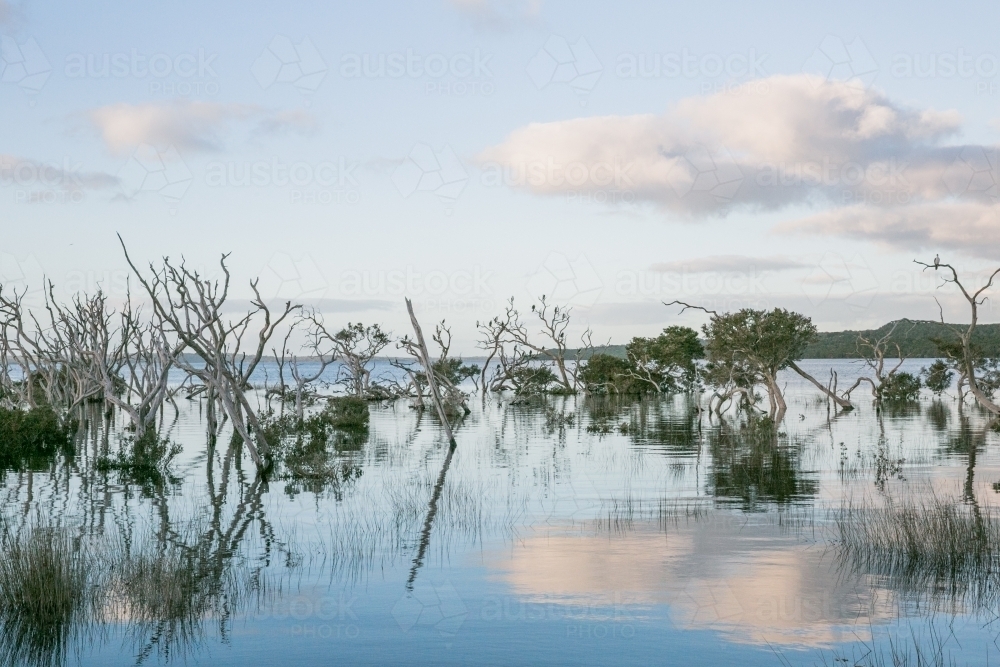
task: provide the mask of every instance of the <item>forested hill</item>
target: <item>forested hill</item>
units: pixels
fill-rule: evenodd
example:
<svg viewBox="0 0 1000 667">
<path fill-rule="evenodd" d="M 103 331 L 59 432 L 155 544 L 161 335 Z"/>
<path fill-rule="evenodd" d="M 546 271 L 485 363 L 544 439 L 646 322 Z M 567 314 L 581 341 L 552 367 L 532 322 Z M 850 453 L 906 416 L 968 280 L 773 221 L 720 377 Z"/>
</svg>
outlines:
<svg viewBox="0 0 1000 667">
<path fill-rule="evenodd" d="M 895 326 L 895 331 L 889 341 L 898 342 L 905 358 L 932 358 L 941 356 L 931 338 L 938 338 L 957 341 L 957 337 L 949 327 L 956 326 L 964 329 L 967 325 L 946 325 L 935 323 L 901 320 L 896 322 L 891 322 L 875 330 L 828 332 L 820 332 L 816 341 L 807 348 L 803 358 L 858 358 L 857 340 L 859 333 L 870 339 L 878 339 L 887 334 Z M 1000 324 L 979 324 L 973 338 L 988 356 L 1000 356 Z M 591 353 L 604 353 L 621 358 L 625 356 L 625 345 L 608 345 L 580 351 L 583 359 L 589 358 Z M 895 356 L 895 348 L 891 347 L 887 356 Z M 571 349 L 568 356 L 573 357 L 577 351 Z"/>
<path fill-rule="evenodd" d="M 948 340 L 957 340 L 957 336 L 949 327 L 959 327 L 964 328 L 968 325 L 945 325 L 937 323 L 901 321 L 891 322 L 875 330 L 830 332 L 820 332 L 816 341 L 809 346 L 802 358 L 856 358 L 860 356 L 857 349 L 857 342 L 859 333 L 869 339 L 878 339 L 890 332 L 895 325 L 895 330 L 889 340 L 899 344 L 904 356 L 908 358 L 929 358 L 941 356 L 931 338 L 938 338 Z M 978 325 L 972 341 L 980 345 L 987 356 L 1000 356 L 1000 324 Z M 895 349 L 893 345 L 886 356 L 895 356 Z"/>
</svg>

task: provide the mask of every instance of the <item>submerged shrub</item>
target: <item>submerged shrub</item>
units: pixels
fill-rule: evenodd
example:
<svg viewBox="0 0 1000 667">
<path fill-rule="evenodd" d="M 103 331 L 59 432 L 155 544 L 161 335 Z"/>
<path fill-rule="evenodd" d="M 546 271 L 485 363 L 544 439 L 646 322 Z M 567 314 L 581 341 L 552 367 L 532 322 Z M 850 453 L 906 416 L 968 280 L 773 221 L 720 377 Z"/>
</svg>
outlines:
<svg viewBox="0 0 1000 667">
<path fill-rule="evenodd" d="M 921 386 L 920 378 L 907 372 L 899 372 L 888 375 L 878 388 L 879 397 L 882 401 L 891 402 L 910 402 L 918 400 Z"/>
<path fill-rule="evenodd" d="M 923 376 L 925 386 L 935 394 L 939 395 L 948 389 L 951 385 L 954 374 L 953 370 L 943 361 L 939 359 L 934 361 L 930 366 L 922 369 L 921 374 Z"/>
<path fill-rule="evenodd" d="M 96 461 L 96 468 L 102 472 L 116 471 L 126 480 L 140 485 L 146 488 L 159 488 L 166 482 L 176 483 L 178 480 L 171 474 L 170 463 L 181 451 L 180 445 L 171 442 L 166 438 L 160 438 L 154 431 L 147 431 L 142 437 L 126 439 L 114 457 L 103 456 Z"/>
<path fill-rule="evenodd" d="M 370 418 L 370 412 L 368 402 L 363 399 L 349 396 L 329 398 L 328 404 L 324 409 L 320 416 L 333 427 L 343 429 L 364 429 L 368 427 Z"/>
<path fill-rule="evenodd" d="M 57 454 L 72 455 L 70 427 L 61 423 L 53 408 L 45 406 L 26 410 L 0 408 L 0 469 L 24 470 L 46 467 Z"/>
</svg>

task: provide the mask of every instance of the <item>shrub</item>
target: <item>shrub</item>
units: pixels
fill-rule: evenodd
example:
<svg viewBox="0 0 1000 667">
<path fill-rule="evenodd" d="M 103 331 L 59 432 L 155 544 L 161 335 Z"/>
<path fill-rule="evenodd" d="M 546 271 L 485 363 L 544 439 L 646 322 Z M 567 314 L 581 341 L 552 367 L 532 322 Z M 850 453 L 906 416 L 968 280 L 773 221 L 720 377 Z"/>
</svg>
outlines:
<svg viewBox="0 0 1000 667">
<path fill-rule="evenodd" d="M 581 371 L 579 377 L 587 391 L 593 393 L 627 393 L 633 384 L 628 375 L 630 368 L 628 361 L 607 354 L 599 353 L 591 356 Z"/>
<path fill-rule="evenodd" d="M 919 397 L 921 383 L 919 377 L 906 372 L 899 372 L 888 375 L 879 387 L 879 397 L 882 401 L 889 402 L 909 402 L 916 401 Z"/>
<path fill-rule="evenodd" d="M 343 429 L 367 429 L 370 419 L 370 412 L 368 402 L 363 399 L 349 396 L 331 398 L 321 414 L 323 420 L 336 428 Z"/>
<path fill-rule="evenodd" d="M 101 472 L 117 471 L 123 479 L 138 484 L 147 489 L 160 487 L 167 481 L 175 483 L 179 480 L 170 473 L 170 463 L 181 452 L 181 446 L 172 443 L 166 438 L 161 438 L 153 431 L 147 431 L 142 437 L 125 439 L 114 457 L 104 456 L 97 460 L 96 466 Z"/>
<path fill-rule="evenodd" d="M 943 361 L 939 359 L 934 361 L 930 366 L 922 369 L 921 375 L 924 379 L 925 386 L 938 396 L 950 387 L 954 374 L 953 370 Z"/>
<path fill-rule="evenodd" d="M 0 408 L 0 469 L 26 470 L 46 467 L 58 453 L 72 455 L 72 448 L 69 425 L 62 424 L 53 409 L 46 406 L 25 410 Z"/>
</svg>

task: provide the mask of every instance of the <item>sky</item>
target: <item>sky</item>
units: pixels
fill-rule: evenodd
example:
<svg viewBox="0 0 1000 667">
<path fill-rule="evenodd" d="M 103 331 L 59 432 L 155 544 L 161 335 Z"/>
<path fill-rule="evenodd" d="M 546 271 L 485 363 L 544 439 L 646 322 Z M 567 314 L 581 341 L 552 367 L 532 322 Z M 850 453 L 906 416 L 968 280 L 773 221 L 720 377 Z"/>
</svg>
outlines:
<svg viewBox="0 0 1000 667">
<path fill-rule="evenodd" d="M 663 304 L 677 299 L 718 310 L 784 307 L 805 313 L 824 331 L 873 327 L 899 317 L 967 320 L 969 310 L 955 290 L 912 260 L 949 262 L 970 285 L 978 285 L 1000 261 L 1000 163 L 1000 50 L 994 37 L 1000 6 L 995 3 L 673 3 L 435 0 L 420 4 L 287 2 L 55 3 L 0 1 L 0 284 L 39 297 L 44 275 L 61 298 L 98 289 L 123 300 L 129 274 L 117 233 L 140 264 L 181 257 L 210 278 L 224 252 L 232 272 L 234 308 L 246 307 L 254 278 L 268 303 L 289 300 L 316 308 L 332 323 L 377 322 L 400 334 L 408 331 L 404 296 L 426 323 L 447 319 L 459 353 L 476 353 L 476 323 L 499 314 L 510 296 L 523 312 L 540 296 L 572 309 L 574 338 L 590 327 L 595 342 L 623 342 L 673 324 L 700 325 L 705 315 Z M 1000 311 L 985 302 L 981 321 L 1000 321 Z"/>
</svg>

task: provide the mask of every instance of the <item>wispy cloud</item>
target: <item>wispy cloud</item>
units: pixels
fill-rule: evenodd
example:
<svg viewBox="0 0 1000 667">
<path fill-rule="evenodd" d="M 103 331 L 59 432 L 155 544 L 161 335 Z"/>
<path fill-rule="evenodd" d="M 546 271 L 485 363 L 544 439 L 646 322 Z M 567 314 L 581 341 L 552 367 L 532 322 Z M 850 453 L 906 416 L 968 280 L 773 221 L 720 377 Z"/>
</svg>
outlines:
<svg viewBox="0 0 1000 667">
<path fill-rule="evenodd" d="M 655 264 L 650 267 L 651 271 L 667 273 L 745 273 L 767 271 L 780 271 L 808 267 L 813 265 L 782 256 L 754 257 L 739 255 L 717 255 L 698 258 Z"/>
<path fill-rule="evenodd" d="M 82 164 L 73 160 L 65 159 L 59 164 L 41 162 L 12 155 L 0 154 L 0 184 L 31 188 L 44 188 L 69 191 L 86 189 L 96 190 L 114 187 L 118 184 L 118 177 L 103 172 L 85 170 Z"/>
<path fill-rule="evenodd" d="M 93 109 L 86 114 L 87 120 L 99 134 L 109 150 L 116 154 L 126 153 L 139 145 L 174 146 L 181 150 L 213 151 L 222 149 L 224 136 L 238 122 L 255 122 L 257 133 L 270 134 L 292 131 L 315 131 L 317 125 L 310 115 L 303 112 L 275 112 L 251 105 L 186 101 L 160 104 L 154 103 L 134 105 L 122 103 Z"/>
<path fill-rule="evenodd" d="M 991 205 L 973 202 L 942 202 L 883 209 L 860 205 L 827 211 L 808 217 L 783 223 L 774 228 L 776 232 L 836 236 L 871 241 L 891 249 L 904 249 L 920 251 L 954 250 L 970 256 L 996 260 L 1000 259 L 1000 205 Z"/>
<path fill-rule="evenodd" d="M 446 0 L 446 4 L 454 9 L 470 21 L 475 28 L 481 30 L 506 31 L 519 25 L 532 23 L 536 20 L 540 12 L 542 4 L 541 0 Z"/>
</svg>

